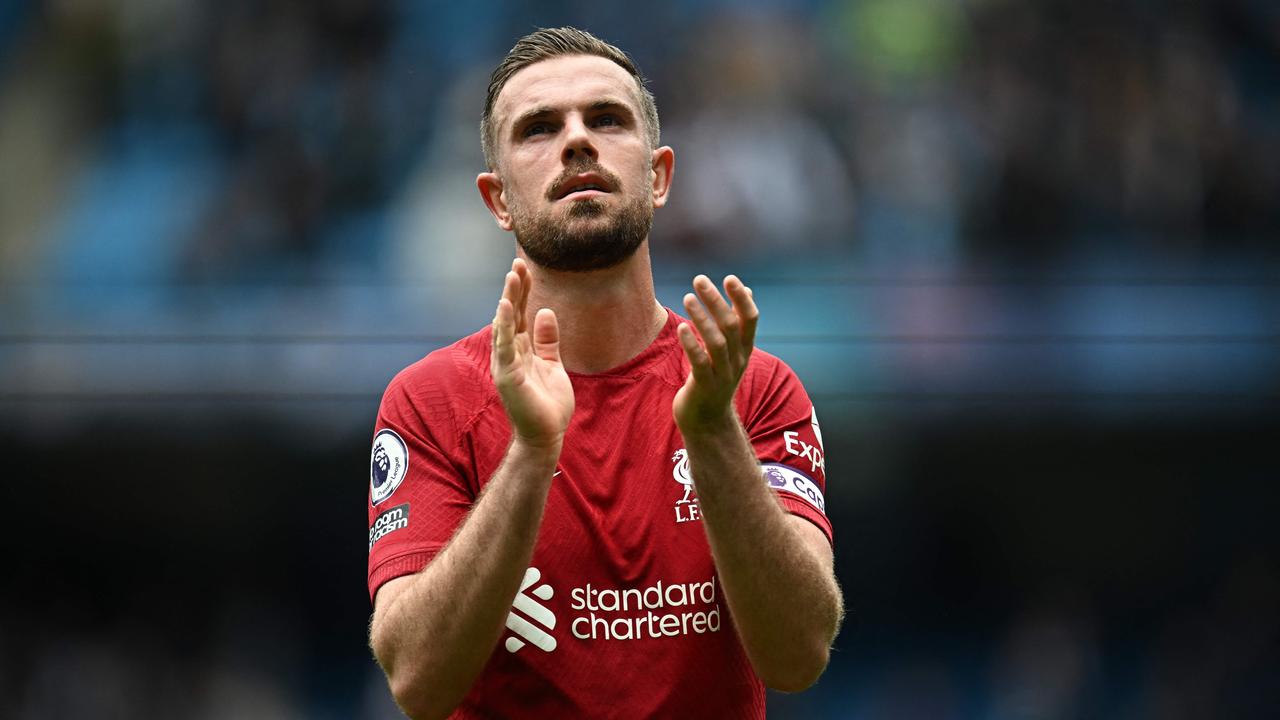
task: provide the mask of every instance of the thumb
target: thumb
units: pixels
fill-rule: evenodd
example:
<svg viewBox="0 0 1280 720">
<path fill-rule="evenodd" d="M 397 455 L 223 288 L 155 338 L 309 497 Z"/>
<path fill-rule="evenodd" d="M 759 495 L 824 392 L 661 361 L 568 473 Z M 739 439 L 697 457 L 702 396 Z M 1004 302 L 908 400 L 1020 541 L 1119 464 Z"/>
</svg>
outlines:
<svg viewBox="0 0 1280 720">
<path fill-rule="evenodd" d="M 545 360 L 559 363 L 560 359 L 558 322 L 554 311 L 548 308 L 541 308 L 536 314 L 533 326 L 533 342 L 535 354 Z"/>
</svg>

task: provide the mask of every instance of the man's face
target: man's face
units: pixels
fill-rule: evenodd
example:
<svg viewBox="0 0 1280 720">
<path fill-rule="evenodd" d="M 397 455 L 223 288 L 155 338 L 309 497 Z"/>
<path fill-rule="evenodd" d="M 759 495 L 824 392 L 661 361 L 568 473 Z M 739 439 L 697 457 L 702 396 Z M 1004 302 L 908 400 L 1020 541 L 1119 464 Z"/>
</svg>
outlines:
<svg viewBox="0 0 1280 720">
<path fill-rule="evenodd" d="M 655 192 L 654 152 L 649 146 L 634 80 L 619 66 L 603 57 L 577 55 L 543 60 L 525 68 L 511 77 L 495 102 L 498 199 L 485 198 L 503 226 L 515 232 L 517 240 L 531 261 L 550 270 L 586 271 L 611 267 L 629 258 L 649 235 L 654 207 L 665 201 L 665 184 L 660 199 Z"/>
</svg>

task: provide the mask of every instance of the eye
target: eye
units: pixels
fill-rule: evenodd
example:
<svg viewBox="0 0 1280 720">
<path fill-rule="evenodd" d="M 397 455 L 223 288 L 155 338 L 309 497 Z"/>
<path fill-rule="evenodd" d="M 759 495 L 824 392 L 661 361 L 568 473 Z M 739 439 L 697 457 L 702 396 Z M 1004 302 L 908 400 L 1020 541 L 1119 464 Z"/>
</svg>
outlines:
<svg viewBox="0 0 1280 720">
<path fill-rule="evenodd" d="M 611 114 L 607 114 L 599 116 L 595 120 L 595 126 L 602 126 L 606 127 L 617 126 L 621 124 L 621 122 L 617 115 Z"/>
<path fill-rule="evenodd" d="M 537 122 L 531 124 L 524 129 L 522 133 L 522 137 L 529 137 L 550 132 L 551 128 L 549 124 L 544 122 Z"/>
</svg>

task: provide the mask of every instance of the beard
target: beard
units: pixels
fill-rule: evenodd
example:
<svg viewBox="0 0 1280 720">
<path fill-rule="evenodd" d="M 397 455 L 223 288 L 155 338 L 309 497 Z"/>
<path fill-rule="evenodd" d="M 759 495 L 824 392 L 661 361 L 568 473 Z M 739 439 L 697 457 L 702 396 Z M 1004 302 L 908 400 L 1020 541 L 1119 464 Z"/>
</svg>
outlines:
<svg viewBox="0 0 1280 720">
<path fill-rule="evenodd" d="M 517 206 L 511 206 L 513 229 L 518 243 L 532 262 L 541 267 L 561 272 L 586 272 L 614 267 L 631 257 L 648 236 L 652 226 L 653 208 L 648 196 L 641 196 L 632 200 L 623 199 L 621 206 L 611 215 L 605 203 L 596 198 L 570 201 L 564 218 L 553 217 L 551 212 L 540 214 L 527 213 Z M 612 198 L 623 198 L 620 185 L 615 184 Z"/>
</svg>

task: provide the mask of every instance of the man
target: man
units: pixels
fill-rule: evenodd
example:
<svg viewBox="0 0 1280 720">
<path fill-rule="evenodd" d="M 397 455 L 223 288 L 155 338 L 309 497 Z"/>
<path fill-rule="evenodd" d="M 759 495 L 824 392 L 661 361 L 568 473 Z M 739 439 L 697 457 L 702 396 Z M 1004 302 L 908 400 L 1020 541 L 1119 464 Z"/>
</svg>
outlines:
<svg viewBox="0 0 1280 720">
<path fill-rule="evenodd" d="M 758 314 L 750 289 L 732 275 L 723 282 L 727 300 L 706 276 L 697 277 L 683 304 L 692 324 L 659 305 L 655 297 L 647 243 L 653 212 L 667 201 L 674 165 L 674 150 L 659 145 L 658 113 L 638 71 L 625 53 L 577 29 L 538 30 L 519 41 L 493 75 L 481 125 L 488 170 L 477 177 L 481 196 L 501 228 L 515 233 L 518 249 L 490 327 L 428 356 L 397 375 L 383 396 L 374 443 L 370 500 L 371 645 L 399 705 L 412 717 L 764 717 L 764 686 L 799 692 L 822 673 L 842 614 L 823 499 L 825 467 L 816 415 L 799 382 L 785 364 L 752 346 Z"/>
</svg>

